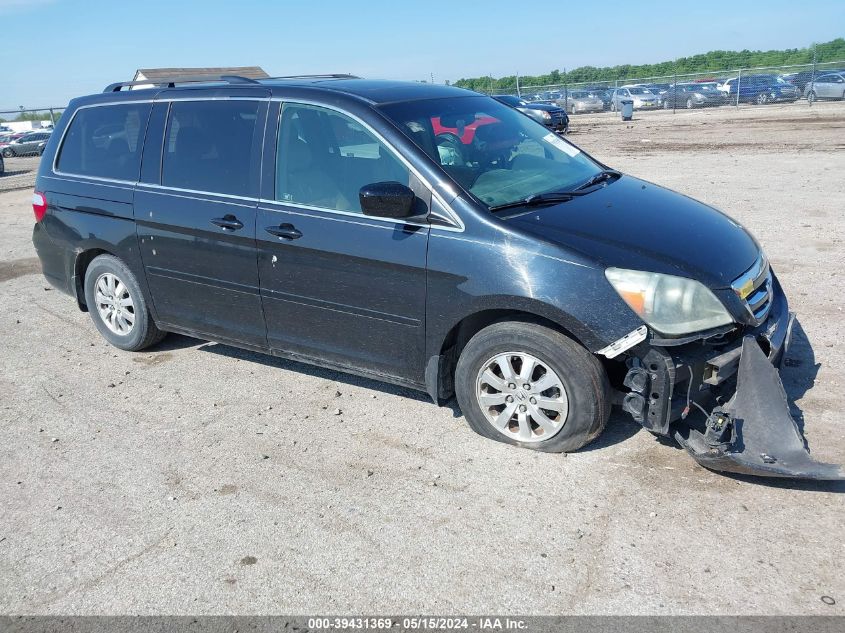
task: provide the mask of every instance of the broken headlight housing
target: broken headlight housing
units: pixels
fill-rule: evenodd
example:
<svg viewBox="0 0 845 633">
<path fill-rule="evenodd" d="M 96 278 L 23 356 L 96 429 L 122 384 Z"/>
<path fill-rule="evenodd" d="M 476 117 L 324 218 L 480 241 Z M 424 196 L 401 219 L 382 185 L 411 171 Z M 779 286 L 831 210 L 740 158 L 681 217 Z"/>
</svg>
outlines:
<svg viewBox="0 0 845 633">
<path fill-rule="evenodd" d="M 640 316 L 644 322 L 658 332 L 667 335 L 682 335 L 713 328 L 731 323 L 733 320 L 723 305 L 709 289 L 698 281 L 682 277 L 649 272 L 614 268 L 608 268 L 605 272 L 606 277 L 616 291 L 632 310 Z"/>
</svg>

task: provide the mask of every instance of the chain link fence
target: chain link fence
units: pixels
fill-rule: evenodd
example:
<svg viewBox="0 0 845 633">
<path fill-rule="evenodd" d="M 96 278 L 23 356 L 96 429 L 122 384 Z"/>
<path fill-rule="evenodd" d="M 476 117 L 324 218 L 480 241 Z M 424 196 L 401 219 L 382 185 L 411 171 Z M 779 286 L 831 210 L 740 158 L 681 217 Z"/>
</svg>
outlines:
<svg viewBox="0 0 845 633">
<path fill-rule="evenodd" d="M 516 95 L 527 101 L 554 103 L 566 109 L 570 115 L 612 113 L 619 111 L 623 100 L 631 100 L 635 111 L 690 109 L 712 107 L 739 107 L 777 103 L 803 103 L 810 106 L 820 100 L 845 100 L 845 60 L 824 63 L 717 70 L 690 73 L 640 77 L 626 77 L 608 81 L 574 82 L 543 85 L 520 85 L 518 78 L 515 87 L 490 89 L 483 92 L 492 95 Z"/>
<path fill-rule="evenodd" d="M 15 110 L 0 111 L 0 191 L 4 191 L 33 187 L 40 155 L 46 142 L 64 110 L 63 106 L 59 107 L 29 108 L 21 107 Z"/>
</svg>

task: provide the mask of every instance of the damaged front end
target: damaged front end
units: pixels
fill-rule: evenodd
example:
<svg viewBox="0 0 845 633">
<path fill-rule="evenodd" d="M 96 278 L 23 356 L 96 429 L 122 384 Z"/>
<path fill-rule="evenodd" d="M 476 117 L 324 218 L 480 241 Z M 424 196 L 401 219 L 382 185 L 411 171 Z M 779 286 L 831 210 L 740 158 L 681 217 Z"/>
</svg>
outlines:
<svg viewBox="0 0 845 633">
<path fill-rule="evenodd" d="M 675 439 L 703 466 L 711 470 L 748 475 L 819 480 L 844 480 L 845 472 L 841 466 L 817 462 L 811 457 L 799 424 L 793 419 L 779 372 L 791 339 L 794 315 L 788 311 L 786 299 L 775 280 L 771 307 L 764 322 L 755 327 L 740 328 L 691 341 L 670 341 L 652 336 L 626 350 L 627 366 L 624 385 L 628 390 L 622 399 L 622 407 L 650 432 Z"/>
</svg>

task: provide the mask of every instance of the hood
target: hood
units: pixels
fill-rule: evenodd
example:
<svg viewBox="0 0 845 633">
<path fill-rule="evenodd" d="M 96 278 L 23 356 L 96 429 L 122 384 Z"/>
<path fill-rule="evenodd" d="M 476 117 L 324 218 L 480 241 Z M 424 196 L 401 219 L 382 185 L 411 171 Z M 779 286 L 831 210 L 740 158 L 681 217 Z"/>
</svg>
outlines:
<svg viewBox="0 0 845 633">
<path fill-rule="evenodd" d="M 619 179 L 588 194 L 562 203 L 521 212 L 505 220 L 511 225 L 575 251 L 603 265 L 662 273 L 694 278 L 713 288 L 724 288 L 753 265 L 761 250 L 752 236 L 739 224 L 716 209 L 683 195 L 624 174 Z"/>
<path fill-rule="evenodd" d="M 657 95 L 652 93 L 650 94 L 640 94 L 632 95 L 630 98 L 634 100 L 647 101 L 653 101 L 657 99 Z"/>
<path fill-rule="evenodd" d="M 544 111 L 548 111 L 548 112 L 560 110 L 560 106 L 556 105 L 540 103 L 529 103 L 521 107 L 529 109 Z"/>
</svg>

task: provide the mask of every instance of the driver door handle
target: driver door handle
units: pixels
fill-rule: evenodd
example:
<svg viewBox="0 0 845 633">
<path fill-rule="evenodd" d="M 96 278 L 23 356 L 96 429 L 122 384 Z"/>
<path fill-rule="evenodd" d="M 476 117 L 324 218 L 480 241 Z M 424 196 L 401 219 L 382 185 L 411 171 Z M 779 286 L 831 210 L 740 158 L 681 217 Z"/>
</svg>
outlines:
<svg viewBox="0 0 845 633">
<path fill-rule="evenodd" d="M 265 231 L 278 237 L 288 240 L 298 239 L 302 236 L 302 232 L 297 229 L 291 223 L 284 223 L 277 226 L 270 226 L 265 228 Z"/>
</svg>

